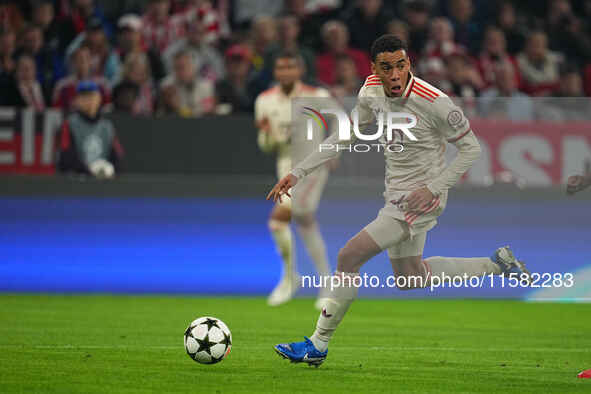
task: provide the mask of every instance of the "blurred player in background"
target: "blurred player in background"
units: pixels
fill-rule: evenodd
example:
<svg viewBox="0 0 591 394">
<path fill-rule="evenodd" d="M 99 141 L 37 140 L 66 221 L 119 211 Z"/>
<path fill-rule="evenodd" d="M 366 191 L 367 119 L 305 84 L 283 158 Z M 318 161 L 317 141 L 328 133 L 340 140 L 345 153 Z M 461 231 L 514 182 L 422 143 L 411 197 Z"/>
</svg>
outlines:
<svg viewBox="0 0 591 394">
<path fill-rule="evenodd" d="M 587 170 L 585 175 L 573 175 L 568 178 L 567 187 L 567 194 L 572 195 L 585 189 L 591 186 L 591 171 Z"/>
<path fill-rule="evenodd" d="M 268 298 L 268 305 L 275 306 L 289 301 L 297 291 L 301 284 L 301 279 L 296 267 L 293 244 L 293 236 L 289 222 L 294 219 L 302 239 L 319 275 L 328 276 L 330 271 L 325 244 L 317 225 L 315 215 L 328 175 L 327 165 L 322 165 L 314 175 L 298 188 L 300 193 L 295 194 L 301 198 L 285 199 L 277 202 L 272 211 L 268 223 L 271 234 L 283 263 L 283 271 L 281 279 Z M 258 145 L 263 152 L 277 154 L 276 171 L 279 180 L 291 172 L 293 152 L 291 129 L 292 123 L 292 98 L 326 98 L 331 96 L 326 89 L 305 85 L 301 80 L 304 71 L 302 58 L 294 52 L 285 51 L 277 55 L 274 61 L 274 75 L 277 85 L 261 93 L 255 101 L 255 120 L 258 131 Z M 316 304 L 319 310 L 322 295 L 321 293 Z M 304 156 L 311 152 L 306 152 Z"/>
<path fill-rule="evenodd" d="M 395 143 L 404 145 L 403 151 L 383 149 L 386 162 L 385 205 L 379 212 L 377 217 L 349 241 L 339 252 L 336 272 L 328 296 L 324 301 L 314 334 L 304 341 L 278 345 L 274 347 L 278 354 L 295 362 L 302 362 L 317 366 L 325 360 L 329 341 L 351 304 L 357 296 L 359 272 L 364 263 L 381 252 L 387 250 L 396 278 L 404 277 L 406 285 L 398 285 L 405 290 L 426 287 L 436 278 L 442 283 L 447 278 L 480 276 L 488 274 L 515 274 L 529 284 L 529 273 L 522 262 L 518 261 L 508 247 L 498 248 L 491 257 L 462 258 L 452 257 L 431 257 L 424 260 L 422 256 L 427 232 L 435 226 L 446 205 L 448 191 L 471 166 L 480 154 L 480 145 L 461 109 L 452 102 L 443 92 L 412 74 L 406 43 L 392 35 L 384 35 L 375 41 L 371 49 L 373 75 L 369 76 L 359 93 L 356 108 L 359 130 L 364 130 L 375 125 L 376 118 L 387 113 L 405 113 L 404 117 L 414 115 L 418 123 L 411 128 L 413 138 L 402 132 L 392 134 L 395 139 L 387 140 L 383 135 L 379 142 L 385 146 Z M 267 197 L 276 200 L 311 173 L 338 154 L 337 148 L 316 151 L 300 162 L 274 187 Z M 349 146 L 355 139 L 339 140 L 339 133 L 334 133 L 322 144 L 343 147 Z M 458 155 L 447 168 L 444 154 L 447 143 L 453 143 L 458 149 Z"/>
</svg>

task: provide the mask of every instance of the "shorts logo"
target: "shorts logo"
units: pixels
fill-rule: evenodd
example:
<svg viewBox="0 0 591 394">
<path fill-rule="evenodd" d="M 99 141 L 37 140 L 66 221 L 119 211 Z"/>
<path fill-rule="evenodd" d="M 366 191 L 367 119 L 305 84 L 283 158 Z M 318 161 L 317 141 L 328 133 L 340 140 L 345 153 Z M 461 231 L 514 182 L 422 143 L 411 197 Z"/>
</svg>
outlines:
<svg viewBox="0 0 591 394">
<path fill-rule="evenodd" d="M 456 110 L 452 110 L 448 115 L 447 120 L 449 124 L 451 127 L 455 127 L 462 123 L 463 117 L 460 111 Z"/>
</svg>

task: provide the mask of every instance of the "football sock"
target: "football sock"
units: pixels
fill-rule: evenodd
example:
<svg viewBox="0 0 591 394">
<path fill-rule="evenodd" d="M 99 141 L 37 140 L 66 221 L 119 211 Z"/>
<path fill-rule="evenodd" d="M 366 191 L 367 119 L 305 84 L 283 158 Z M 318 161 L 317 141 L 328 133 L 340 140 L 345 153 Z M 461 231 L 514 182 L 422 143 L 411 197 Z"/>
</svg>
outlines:
<svg viewBox="0 0 591 394">
<path fill-rule="evenodd" d="M 465 273 L 470 277 L 475 276 L 479 276 L 487 274 L 501 274 L 501 268 L 488 257 L 470 258 L 447 257 L 435 256 L 424 259 L 425 268 L 431 277 L 438 277 L 443 281 L 444 277 L 452 278 L 456 276 L 464 276 Z"/>
<path fill-rule="evenodd" d="M 324 241 L 316 223 L 311 224 L 313 225 L 303 226 L 298 226 L 299 233 L 316 268 L 318 275 L 323 276 L 327 276 L 331 273 Z"/>
<path fill-rule="evenodd" d="M 354 284 L 355 277 L 359 277 L 359 273 L 345 273 L 337 271 L 331 279 L 333 286 L 328 285 L 328 297 L 325 299 L 323 308 L 318 319 L 316 329 L 310 339 L 319 351 L 325 351 L 334 332 L 346 313 L 350 306 L 357 296 L 358 289 Z"/>
<path fill-rule="evenodd" d="M 292 232 L 288 222 L 285 222 L 271 219 L 269 222 L 269 226 L 271 233 L 276 245 L 277 251 L 281 258 L 283 263 L 283 275 L 290 279 L 294 278 L 296 273 L 295 264 L 293 256 L 292 239 Z"/>
</svg>

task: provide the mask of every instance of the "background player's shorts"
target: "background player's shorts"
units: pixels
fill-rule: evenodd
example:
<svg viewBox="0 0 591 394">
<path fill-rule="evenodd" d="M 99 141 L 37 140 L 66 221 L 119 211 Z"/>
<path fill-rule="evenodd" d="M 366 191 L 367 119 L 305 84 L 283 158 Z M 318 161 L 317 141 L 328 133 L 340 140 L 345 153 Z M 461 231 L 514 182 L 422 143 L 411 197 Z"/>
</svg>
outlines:
<svg viewBox="0 0 591 394">
<path fill-rule="evenodd" d="M 327 168 L 321 168 L 300 180 L 296 186 L 292 189 L 292 210 L 294 215 L 299 215 L 316 212 L 328 178 L 328 172 Z"/>
<path fill-rule="evenodd" d="M 294 188 L 290 192 L 292 198 L 282 198 L 282 202 L 277 204 L 290 210 L 291 209 L 294 215 L 299 215 L 316 212 L 328 178 L 328 169 L 326 166 L 318 169 L 309 175 L 300 180 Z M 277 161 L 277 175 L 279 180 L 285 177 L 291 170 L 292 159 L 288 156 L 280 156 Z"/>
<path fill-rule="evenodd" d="M 420 231 L 423 227 L 416 229 L 412 234 L 408 224 L 403 221 L 384 214 L 379 214 L 378 217 L 364 228 L 370 236 L 382 250 L 387 250 L 389 258 L 398 258 L 414 256 L 422 256 L 426 239 L 426 235 L 429 228 L 432 228 L 435 224 L 424 227 L 425 231 Z"/>
</svg>

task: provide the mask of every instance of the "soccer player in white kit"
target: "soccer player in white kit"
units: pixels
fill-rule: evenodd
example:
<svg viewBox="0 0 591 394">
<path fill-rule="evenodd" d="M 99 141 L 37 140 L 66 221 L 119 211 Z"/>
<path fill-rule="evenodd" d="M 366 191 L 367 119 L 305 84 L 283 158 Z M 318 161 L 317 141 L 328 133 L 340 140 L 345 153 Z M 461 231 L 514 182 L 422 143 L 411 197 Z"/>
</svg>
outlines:
<svg viewBox="0 0 591 394">
<path fill-rule="evenodd" d="M 296 267 L 293 245 L 293 236 L 290 226 L 292 215 L 300 235 L 319 275 L 329 275 L 330 271 L 325 245 L 314 217 L 328 176 L 328 167 L 323 164 L 298 187 L 299 192 L 293 200 L 285 199 L 278 201 L 271 213 L 268 223 L 269 228 L 283 264 L 282 278 L 268 298 L 268 305 L 275 306 L 289 301 L 300 287 L 301 279 Z M 293 147 L 291 143 L 292 113 L 292 98 L 330 98 L 329 92 L 325 89 L 308 85 L 301 81 L 303 70 L 302 60 L 297 54 L 286 51 L 278 55 L 274 61 L 274 76 L 277 84 L 259 95 L 255 102 L 255 120 L 258 130 L 258 144 L 262 151 L 277 154 L 276 172 L 279 180 L 285 177 L 292 169 Z M 320 310 L 321 293 L 315 306 Z"/>
<path fill-rule="evenodd" d="M 385 205 L 379 212 L 377 217 L 356 235 L 339 251 L 335 284 L 324 301 L 314 334 L 305 341 L 275 345 L 274 349 L 281 356 L 295 362 L 304 362 L 318 367 L 326 358 L 329 341 L 357 294 L 357 288 L 354 284 L 362 264 L 386 249 L 396 276 L 423 278 L 422 282 L 409 280 L 404 290 L 429 286 L 431 279 L 438 277 L 442 281 L 447 277 L 513 273 L 529 279 L 529 273 L 522 262 L 518 261 L 508 247 L 497 248 L 492 257 L 463 258 L 435 257 L 423 259 L 422 255 L 427 231 L 434 227 L 446 204 L 448 191 L 470 167 L 480 154 L 479 143 L 462 111 L 443 92 L 412 74 L 406 44 L 393 35 L 384 35 L 374 42 L 371 49 L 373 75 L 369 76 L 358 94 L 358 100 L 352 118 L 357 114 L 360 131 L 376 123 L 376 118 L 388 112 L 406 113 L 415 116 L 417 124 L 409 130 L 416 139 L 412 140 L 402 132 L 396 134 L 396 140 L 380 139 L 383 144 L 400 143 L 405 149 L 383 150 L 386 162 Z M 337 149 L 323 149 L 315 152 L 293 167 L 290 173 L 277 183 L 266 198 L 275 200 L 290 194 L 289 190 L 337 154 Z M 341 140 L 336 132 L 323 142 L 323 146 L 349 146 L 353 139 Z M 444 154 L 447 142 L 458 147 L 458 155 L 446 168 Z"/>
</svg>

